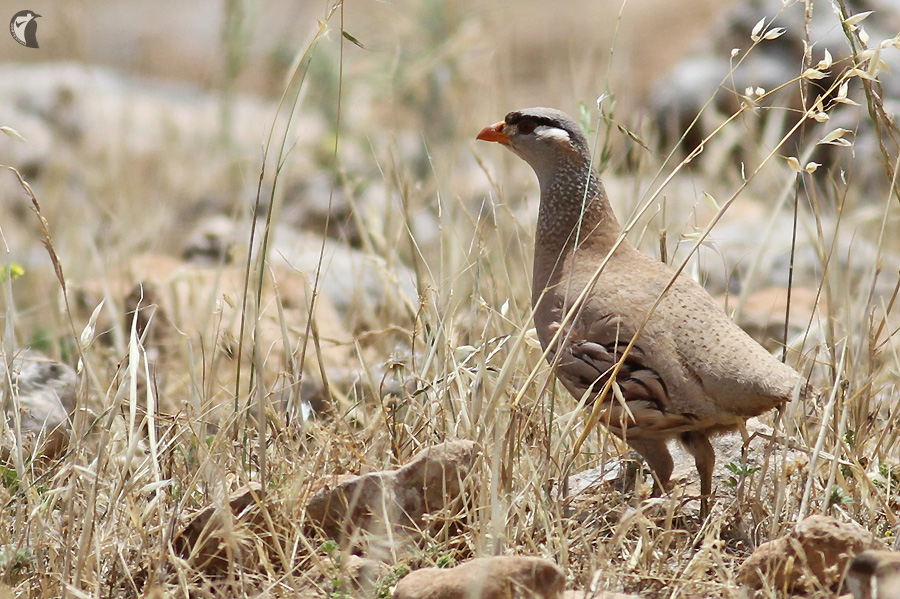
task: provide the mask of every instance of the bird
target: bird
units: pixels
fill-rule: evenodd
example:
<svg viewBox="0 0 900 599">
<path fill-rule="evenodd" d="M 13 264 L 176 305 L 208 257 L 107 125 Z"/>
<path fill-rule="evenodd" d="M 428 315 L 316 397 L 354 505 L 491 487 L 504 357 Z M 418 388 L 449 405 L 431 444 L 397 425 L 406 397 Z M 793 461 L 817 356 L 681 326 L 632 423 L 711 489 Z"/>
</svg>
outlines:
<svg viewBox="0 0 900 599">
<path fill-rule="evenodd" d="M 900 598 L 900 552 L 892 551 L 866 550 L 856 556 L 848 566 L 845 576 L 845 586 L 852 594 L 854 599 L 895 599 Z"/>
<path fill-rule="evenodd" d="M 716 455 L 709 438 L 727 431 L 742 429 L 745 421 L 788 402 L 796 392 L 806 398 L 813 390 L 802 375 L 770 354 L 735 323 L 700 284 L 634 247 L 624 236 L 594 165 L 588 140 L 579 125 L 562 111 L 542 106 L 509 112 L 504 120 L 483 128 L 475 139 L 502 144 L 531 166 L 539 182 L 540 200 L 535 237 L 532 292 L 533 320 L 539 341 L 561 384 L 576 398 L 592 406 L 601 395 L 600 422 L 642 456 L 655 476 L 654 495 L 669 490 L 674 463 L 666 442 L 676 437 L 694 459 L 700 482 L 701 516 L 707 517 Z"/>
<path fill-rule="evenodd" d="M 33 20 L 42 16 L 38 14 L 27 10 L 21 11 L 14 16 L 11 25 L 11 32 L 15 40 L 26 47 L 33 48 L 39 48 L 38 43 L 36 38 L 37 22 Z"/>
</svg>

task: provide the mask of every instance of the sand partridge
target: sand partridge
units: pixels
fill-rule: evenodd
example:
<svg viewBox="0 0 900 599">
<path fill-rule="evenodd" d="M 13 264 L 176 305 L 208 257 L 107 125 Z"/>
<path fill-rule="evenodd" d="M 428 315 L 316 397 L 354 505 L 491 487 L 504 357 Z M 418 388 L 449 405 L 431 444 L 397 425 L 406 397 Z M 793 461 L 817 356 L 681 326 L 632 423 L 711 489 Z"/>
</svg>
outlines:
<svg viewBox="0 0 900 599">
<path fill-rule="evenodd" d="M 900 552 L 892 551 L 867 550 L 856 556 L 849 565 L 845 577 L 845 585 L 852 594 L 854 599 L 900 599 Z"/>
<path fill-rule="evenodd" d="M 590 404 L 603 389 L 621 359 L 614 383 L 604 396 L 601 422 L 643 456 L 657 477 L 657 487 L 668 488 L 674 462 L 665 443 L 676 436 L 694 458 L 699 475 L 703 515 L 708 512 L 706 498 L 710 495 L 715 457 L 709 436 L 739 427 L 746 420 L 788 401 L 795 391 L 811 392 L 800 374 L 777 359 L 739 328 L 697 282 L 637 250 L 625 239 L 592 162 L 588 141 L 577 123 L 559 110 L 539 107 L 510 112 L 503 121 L 484 128 L 476 139 L 501 143 L 527 162 L 538 176 L 541 195 L 535 242 L 532 298 L 536 332 L 560 381 L 577 400 L 587 396 Z"/>
</svg>

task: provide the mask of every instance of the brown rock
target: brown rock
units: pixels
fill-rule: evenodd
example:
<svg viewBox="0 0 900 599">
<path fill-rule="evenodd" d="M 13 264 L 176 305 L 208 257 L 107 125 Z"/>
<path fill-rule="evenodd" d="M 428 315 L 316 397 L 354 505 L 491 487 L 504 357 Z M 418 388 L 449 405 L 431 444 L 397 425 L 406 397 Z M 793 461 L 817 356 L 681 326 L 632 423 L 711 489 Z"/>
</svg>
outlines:
<svg viewBox="0 0 900 599">
<path fill-rule="evenodd" d="M 413 572 L 400 581 L 394 592 L 394 599 L 503 599 L 514 598 L 554 599 L 561 598 L 565 583 L 564 574 L 554 563 L 542 558 L 519 556 L 502 556 L 475 559 L 451 569 L 425 568 Z"/>
<path fill-rule="evenodd" d="M 344 476 L 316 492 L 306 506 L 308 522 L 321 530 L 329 537 L 343 539 L 362 530 L 376 534 L 392 529 L 416 529 L 422 527 L 424 514 L 442 509 L 462 493 L 461 484 L 469 471 L 476 455 L 476 444 L 471 441 L 451 441 L 419 452 L 411 461 L 400 469 L 375 472 L 358 476 Z"/>
<path fill-rule="evenodd" d="M 462 482 L 468 474 L 476 455 L 477 446 L 473 441 L 462 440 L 448 442 L 421 451 L 407 464 L 395 472 L 395 492 L 397 501 L 403 512 L 413 520 L 418 522 L 424 514 L 441 509 L 450 501 L 459 496 L 462 490 Z"/>
<path fill-rule="evenodd" d="M 175 538 L 174 543 L 181 556 L 199 569 L 218 574 L 225 573 L 231 564 L 249 566 L 255 563 L 256 538 L 271 539 L 261 505 L 264 499 L 261 484 L 252 482 L 231 493 L 225 505 L 214 503 L 195 513 L 182 531 Z"/>
<path fill-rule="evenodd" d="M 853 599 L 900 599 L 900 552 L 867 550 L 859 554 L 849 565 L 845 579 L 845 586 L 853 595 Z"/>
<path fill-rule="evenodd" d="M 806 518 L 788 535 L 760 545 L 741 567 L 737 576 L 741 583 L 755 589 L 771 586 L 779 590 L 783 589 L 791 593 L 805 593 L 824 588 L 836 591 L 849 561 L 856 555 L 868 549 L 884 549 L 883 545 L 871 533 L 854 523 L 842 523 L 831 517 L 817 515 Z"/>
<path fill-rule="evenodd" d="M 27 456 L 34 452 L 53 458 L 64 452 L 68 442 L 70 424 L 67 416 L 75 407 L 76 372 L 67 365 L 50 359 L 35 351 L 22 350 L 12 357 L 11 362 L 7 362 L 6 356 L 0 354 L 0 393 L 10 431 L 14 431 L 13 409 L 19 410 L 21 438 L 24 442 L 23 450 Z M 3 439 L 1 455 L 5 460 L 9 454 L 9 448 L 14 446 L 16 439 Z M 6 397 L 10 389 L 13 397 Z M 35 442 L 39 443 L 39 447 L 34 446 Z"/>
</svg>

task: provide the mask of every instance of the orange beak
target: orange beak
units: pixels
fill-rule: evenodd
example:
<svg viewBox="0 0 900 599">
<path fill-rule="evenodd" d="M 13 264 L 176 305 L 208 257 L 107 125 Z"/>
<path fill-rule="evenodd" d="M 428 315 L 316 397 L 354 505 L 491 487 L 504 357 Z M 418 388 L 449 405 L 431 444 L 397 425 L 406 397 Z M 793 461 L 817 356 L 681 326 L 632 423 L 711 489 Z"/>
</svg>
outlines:
<svg viewBox="0 0 900 599">
<path fill-rule="evenodd" d="M 505 145 L 509 145 L 509 136 L 502 131 L 506 123 L 502 121 L 489 126 L 488 126 L 481 130 L 475 139 L 484 141 L 497 142 Z"/>
</svg>

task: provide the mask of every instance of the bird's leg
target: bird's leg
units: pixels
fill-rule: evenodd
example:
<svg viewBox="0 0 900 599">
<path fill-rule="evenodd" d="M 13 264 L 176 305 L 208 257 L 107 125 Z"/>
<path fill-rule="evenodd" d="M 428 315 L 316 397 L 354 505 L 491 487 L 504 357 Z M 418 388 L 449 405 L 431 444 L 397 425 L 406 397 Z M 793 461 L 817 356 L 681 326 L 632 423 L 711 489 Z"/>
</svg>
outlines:
<svg viewBox="0 0 900 599">
<path fill-rule="evenodd" d="M 712 477 L 715 461 L 715 453 L 708 437 L 700 431 L 689 431 L 681 434 L 680 439 L 686 450 L 694 457 L 696 466 L 700 479 L 701 505 L 701 517 L 705 519 L 708 515 L 708 501 L 712 491 Z"/>
<path fill-rule="evenodd" d="M 660 439 L 627 439 L 628 444 L 643 457 L 654 474 L 654 484 L 653 495 L 657 496 L 664 492 L 669 490 L 669 482 L 674 466 L 672 457 L 664 440 Z"/>
</svg>

